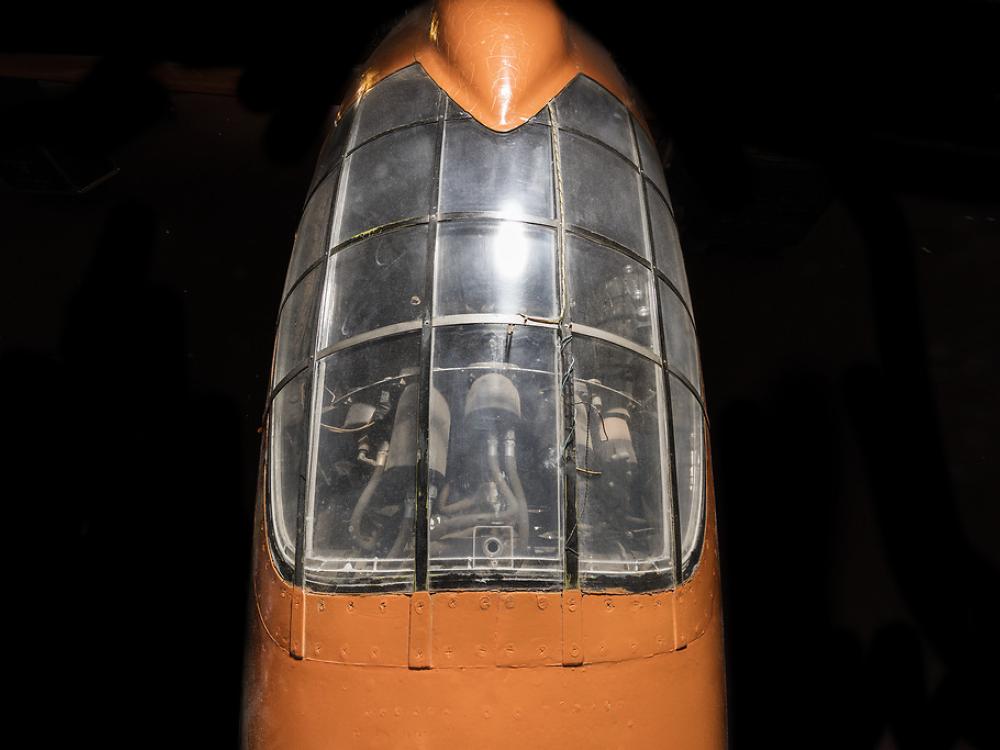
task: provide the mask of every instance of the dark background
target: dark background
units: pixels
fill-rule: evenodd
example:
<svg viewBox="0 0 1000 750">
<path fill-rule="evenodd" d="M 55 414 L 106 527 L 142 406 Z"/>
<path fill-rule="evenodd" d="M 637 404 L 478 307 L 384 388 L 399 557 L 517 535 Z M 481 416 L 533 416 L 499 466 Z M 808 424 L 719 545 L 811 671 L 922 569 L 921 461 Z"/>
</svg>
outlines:
<svg viewBox="0 0 1000 750">
<path fill-rule="evenodd" d="M 944 3 L 881 13 L 812 5 L 794 11 L 654 8 L 643 3 L 571 4 L 571 15 L 608 47 L 644 100 L 668 167 L 698 322 L 711 426 L 723 573 L 731 743 L 739 747 L 1000 748 L 997 706 L 1000 540 L 997 369 L 1000 359 L 1000 95 L 995 4 Z M 14 684 L 35 744 L 99 742 L 107 746 L 236 746 L 259 436 L 277 307 L 291 243 L 326 119 L 358 64 L 407 4 L 381 1 L 322 20 L 301 11 L 212 23 L 176 15 L 120 31 L 82 26 L 8 44 L 9 52 L 92 55 L 97 63 L 76 83 L 37 82 L 19 58 L 0 58 L 0 374 L 4 398 L 8 649 L 19 676 Z M 235 85 L 234 96 L 169 91 L 155 74 L 164 60 Z M 74 191 L 113 166 L 118 174 L 82 194 Z"/>
</svg>

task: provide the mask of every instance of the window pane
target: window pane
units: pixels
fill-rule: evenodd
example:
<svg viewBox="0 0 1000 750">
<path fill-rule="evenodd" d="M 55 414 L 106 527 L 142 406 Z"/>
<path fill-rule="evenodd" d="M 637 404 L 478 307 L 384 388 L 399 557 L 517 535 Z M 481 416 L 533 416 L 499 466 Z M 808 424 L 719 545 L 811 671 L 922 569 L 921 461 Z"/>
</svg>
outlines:
<svg viewBox="0 0 1000 750">
<path fill-rule="evenodd" d="M 507 580 L 561 580 L 562 540 L 558 445 L 558 381 L 556 373 L 556 339 L 554 330 L 515 325 L 510 336 L 506 326 L 468 326 L 435 329 L 431 414 L 432 435 L 428 451 L 433 480 L 430 492 L 430 568 L 433 575 L 462 574 Z"/>
<path fill-rule="evenodd" d="M 690 317 L 675 293 L 663 281 L 659 282 L 660 300 L 666 345 L 666 359 L 668 366 L 688 379 L 695 388 L 701 389 L 700 372 L 695 334 Z"/>
<path fill-rule="evenodd" d="M 417 419 L 420 335 L 407 335 L 373 342 L 334 353 L 322 361 L 321 372 L 323 387 L 318 427 L 313 506 L 309 522 L 310 547 L 306 564 L 310 581 L 382 584 L 401 581 L 413 567 L 414 510 L 416 499 Z"/>
<path fill-rule="evenodd" d="M 359 104 L 357 131 L 354 138 L 354 144 L 360 144 L 375 136 L 397 127 L 437 119 L 439 104 L 440 90 L 419 65 L 412 65 L 380 81 L 365 95 Z"/>
<path fill-rule="evenodd" d="M 658 350 L 653 324 L 652 273 L 640 264 L 620 253 L 575 235 L 568 235 L 567 242 L 571 321 L 598 328 L 654 350 Z"/>
<path fill-rule="evenodd" d="M 476 211 L 502 211 L 515 216 L 554 217 L 550 133 L 547 127 L 528 125 L 507 133 L 496 133 L 471 120 L 447 122 L 444 148 L 441 205 L 441 212 Z"/>
<path fill-rule="evenodd" d="M 437 267 L 434 314 L 440 316 L 452 314 L 485 313 L 524 314 L 539 317 L 554 317 L 557 312 L 555 232 L 551 229 L 510 221 L 459 221 L 439 224 Z"/>
<path fill-rule="evenodd" d="M 624 106 L 613 96 L 596 82 L 580 75 L 556 98 L 555 103 L 560 127 L 568 127 L 589 135 L 609 145 L 634 162 L 635 156 L 630 129 L 629 116 Z"/>
<path fill-rule="evenodd" d="M 701 407 L 694 395 L 681 383 L 671 376 L 670 380 L 674 449 L 678 487 L 678 504 L 683 555 L 682 559 L 687 567 L 688 560 L 700 545 L 704 512 L 704 426 Z"/>
<path fill-rule="evenodd" d="M 639 174 L 629 163 L 601 146 L 568 132 L 562 132 L 560 136 L 561 162 L 564 187 L 566 218 L 569 223 L 597 233 L 616 241 L 643 257 L 649 257 L 646 247 L 643 211 L 641 206 Z"/>
<path fill-rule="evenodd" d="M 577 499 L 581 576 L 598 573 L 611 574 L 670 570 L 667 488 L 661 422 L 662 371 L 654 363 L 627 350 L 590 338 L 574 335 L 572 346 L 575 360 Z"/>
<path fill-rule="evenodd" d="M 330 261 L 332 265 L 327 282 L 329 290 L 328 295 L 329 326 L 324 335 L 323 348 L 352 337 L 387 325 L 419 319 L 425 308 L 426 262 L 428 229 L 425 224 L 377 235 L 349 246 L 333 255 Z"/>
<path fill-rule="evenodd" d="M 332 174 L 316 191 L 311 197 L 305 209 L 297 230 L 283 293 L 284 297 L 306 269 L 316 262 L 327 250 L 328 233 L 331 214 L 331 204 L 337 181 L 337 174 Z"/>
<path fill-rule="evenodd" d="M 320 295 L 324 266 L 320 265 L 307 274 L 291 292 L 281 310 L 277 334 L 276 353 L 272 385 L 278 384 L 285 376 L 304 363 L 313 353 Z"/>
<path fill-rule="evenodd" d="M 690 298 L 684 263 L 675 223 L 664 200 L 652 187 L 648 186 L 647 191 L 655 261 L 657 266 L 677 287 L 686 301 Z"/>
<path fill-rule="evenodd" d="M 649 177 L 665 196 L 669 197 L 663 170 L 656 146 L 642 125 L 636 122 L 635 127 L 639 149 L 641 166 L 644 173 Z"/>
<path fill-rule="evenodd" d="M 335 122 L 324 141 L 313 177 L 310 190 L 314 189 L 316 184 L 325 176 L 334 169 L 339 167 L 339 161 L 348 148 L 350 136 L 357 107 L 353 105 L 341 114 L 340 120 Z"/>
<path fill-rule="evenodd" d="M 361 147 L 350 155 L 344 164 L 347 174 L 346 186 L 338 200 L 342 214 L 336 236 L 339 242 L 365 231 L 402 219 L 428 215 L 430 210 L 431 188 L 436 167 L 434 158 L 439 131 L 438 124 L 417 126 L 394 132 Z"/>
<path fill-rule="evenodd" d="M 271 516 L 278 553 L 290 564 L 294 564 L 295 550 L 297 505 L 300 491 L 304 490 L 308 433 L 307 426 L 311 396 L 311 370 L 306 370 L 285 385 L 272 401 L 270 446 L 271 450 L 269 469 L 271 484 Z"/>
<path fill-rule="evenodd" d="M 464 119 L 469 118 L 472 116 L 455 102 L 448 97 L 447 104 L 447 119 Z M 530 123 L 542 123 L 547 124 L 549 121 L 548 106 L 543 106 L 538 112 L 526 121 Z"/>
</svg>

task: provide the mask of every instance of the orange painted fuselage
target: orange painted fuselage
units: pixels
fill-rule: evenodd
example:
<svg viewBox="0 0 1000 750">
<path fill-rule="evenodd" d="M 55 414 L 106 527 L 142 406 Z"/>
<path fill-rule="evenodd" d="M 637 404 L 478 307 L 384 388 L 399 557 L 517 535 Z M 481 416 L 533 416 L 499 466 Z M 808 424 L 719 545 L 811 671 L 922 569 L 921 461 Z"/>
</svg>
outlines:
<svg viewBox="0 0 1000 750">
<path fill-rule="evenodd" d="M 721 607 L 713 496 L 709 492 L 705 547 L 694 577 L 676 590 L 653 594 L 493 592 L 442 592 L 429 595 L 419 610 L 416 595 L 330 595 L 295 592 L 271 564 L 261 510 L 256 529 L 254 597 L 245 694 L 245 735 L 250 748 L 511 748 L 724 748 L 726 725 Z"/>
</svg>

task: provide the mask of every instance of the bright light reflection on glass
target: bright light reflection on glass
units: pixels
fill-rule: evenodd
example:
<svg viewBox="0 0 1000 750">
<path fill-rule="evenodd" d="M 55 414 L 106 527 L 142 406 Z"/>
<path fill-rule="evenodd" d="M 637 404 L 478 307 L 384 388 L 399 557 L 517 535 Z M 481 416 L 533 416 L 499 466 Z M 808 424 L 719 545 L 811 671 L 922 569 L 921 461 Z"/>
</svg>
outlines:
<svg viewBox="0 0 1000 750">
<path fill-rule="evenodd" d="M 523 225 L 518 222 L 505 221 L 500 223 L 492 242 L 492 254 L 495 269 L 500 278 L 510 281 L 520 279 L 523 275 L 527 263 L 528 241 L 525 235 Z"/>
</svg>

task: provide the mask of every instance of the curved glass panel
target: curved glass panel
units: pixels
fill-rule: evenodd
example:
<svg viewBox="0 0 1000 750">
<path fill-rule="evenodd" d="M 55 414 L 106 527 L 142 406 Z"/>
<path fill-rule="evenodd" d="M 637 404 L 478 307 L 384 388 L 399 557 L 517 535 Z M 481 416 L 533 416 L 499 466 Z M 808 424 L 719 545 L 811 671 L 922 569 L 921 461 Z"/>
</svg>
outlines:
<svg viewBox="0 0 1000 750">
<path fill-rule="evenodd" d="M 701 390 L 701 381 L 696 340 L 690 318 L 682 303 L 673 290 L 661 281 L 659 290 L 666 345 L 665 357 L 669 368 L 683 375 L 696 389 Z"/>
<path fill-rule="evenodd" d="M 310 188 L 310 192 L 329 173 L 340 166 L 340 161 L 346 152 L 348 147 L 352 131 L 356 107 L 352 106 L 340 114 L 339 119 L 336 120 L 321 149 L 320 154 Z"/>
<path fill-rule="evenodd" d="M 420 336 L 410 335 L 379 340 L 334 353 L 320 361 L 321 391 L 314 439 L 316 444 L 312 508 L 307 520 L 306 578 L 315 582 L 348 586 L 412 582 L 414 517 L 416 500 L 417 424 Z"/>
<path fill-rule="evenodd" d="M 560 127 L 569 128 L 591 136 L 615 149 L 632 161 L 636 161 L 628 112 L 623 105 L 606 90 L 593 80 L 584 76 L 577 76 L 555 100 Z"/>
<path fill-rule="evenodd" d="M 514 218 L 521 216 L 547 218 L 554 217 L 551 145 L 550 130 L 544 126 L 527 125 L 508 133 L 497 133 L 472 120 L 448 121 L 445 132 L 440 212 L 498 211 Z"/>
<path fill-rule="evenodd" d="M 627 350 L 587 337 L 575 336 L 572 343 L 575 362 L 574 374 L 577 482 L 577 515 L 579 527 L 581 579 L 596 574 L 612 575 L 669 570 L 671 565 L 668 515 L 665 441 L 660 423 L 663 411 L 662 372 L 653 362 Z"/>
<path fill-rule="evenodd" d="M 286 384 L 274 398 L 271 405 L 271 418 L 270 503 L 273 534 L 278 552 L 288 565 L 294 565 L 297 530 L 296 520 L 299 496 L 305 491 L 306 458 L 308 441 L 308 419 L 311 400 L 311 370 L 306 370 Z"/>
<path fill-rule="evenodd" d="M 673 442 L 677 476 L 677 497 L 679 512 L 681 540 L 685 570 L 693 566 L 699 552 L 704 522 L 704 423 L 701 405 L 690 390 L 674 378 L 670 376 L 671 408 L 673 423 Z"/>
<path fill-rule="evenodd" d="M 675 286 L 687 302 L 691 299 L 680 245 L 674 220 L 664 200 L 652 187 L 648 185 L 647 192 L 653 249 L 656 266 Z"/>
<path fill-rule="evenodd" d="M 317 262 L 327 251 L 329 225 L 333 195 L 336 187 L 337 175 L 334 174 L 320 185 L 319 189 L 312 195 L 307 204 L 297 230 L 283 293 L 284 297 L 307 269 Z"/>
<path fill-rule="evenodd" d="M 501 576 L 505 581 L 560 581 L 562 553 L 558 447 L 558 380 L 556 374 L 557 341 L 554 330 L 522 326 L 462 326 L 436 330 L 434 344 L 429 452 L 432 481 L 430 488 L 430 567 L 432 580 L 460 576 L 482 580 Z"/>
<path fill-rule="evenodd" d="M 278 385 L 282 379 L 297 368 L 305 364 L 312 355 L 314 346 L 321 286 L 324 266 L 320 265 L 312 270 L 294 287 L 283 305 L 279 319 L 272 387 Z"/>
<path fill-rule="evenodd" d="M 360 234 L 400 220 L 427 216 L 430 210 L 439 128 L 432 123 L 394 131 L 359 148 L 348 156 L 344 163 L 342 194 L 338 201 L 339 219 L 335 235 L 337 243 Z"/>
<path fill-rule="evenodd" d="M 617 154 L 587 139 L 565 131 L 560 134 L 561 166 L 566 217 L 568 223 L 596 233 L 615 241 L 643 257 L 649 257 L 645 235 L 644 212 L 642 208 L 640 175 L 634 166 Z"/>
<path fill-rule="evenodd" d="M 329 261 L 330 269 L 327 280 L 327 322 L 320 349 L 385 326 L 419 319 L 427 308 L 426 279 L 426 258 L 428 242 L 428 225 L 419 225 L 376 235 L 346 247 L 334 254 Z"/>
<path fill-rule="evenodd" d="M 434 311 L 435 316 L 477 313 L 526 315 L 551 318 L 557 314 L 555 230 L 513 221 L 459 221 L 439 224 L 437 250 L 438 256 Z"/>
<path fill-rule="evenodd" d="M 639 147 L 640 163 L 643 173 L 649 177 L 669 202 L 669 196 L 662 166 L 656 146 L 645 130 L 639 123 L 635 121 L 634 128 Z"/>
<path fill-rule="evenodd" d="M 442 93 L 419 65 L 412 65 L 384 79 L 368 91 L 357 105 L 357 126 L 353 140 L 354 145 L 362 144 L 373 137 L 395 128 L 416 123 L 432 121 L 438 117 Z"/>
<path fill-rule="evenodd" d="M 655 351 L 659 349 L 654 328 L 655 310 L 652 300 L 652 273 L 641 264 L 622 254 L 575 235 L 568 235 L 567 240 L 567 257 L 570 306 L 570 319 L 574 322 L 594 327 L 623 338 Z"/>
</svg>

